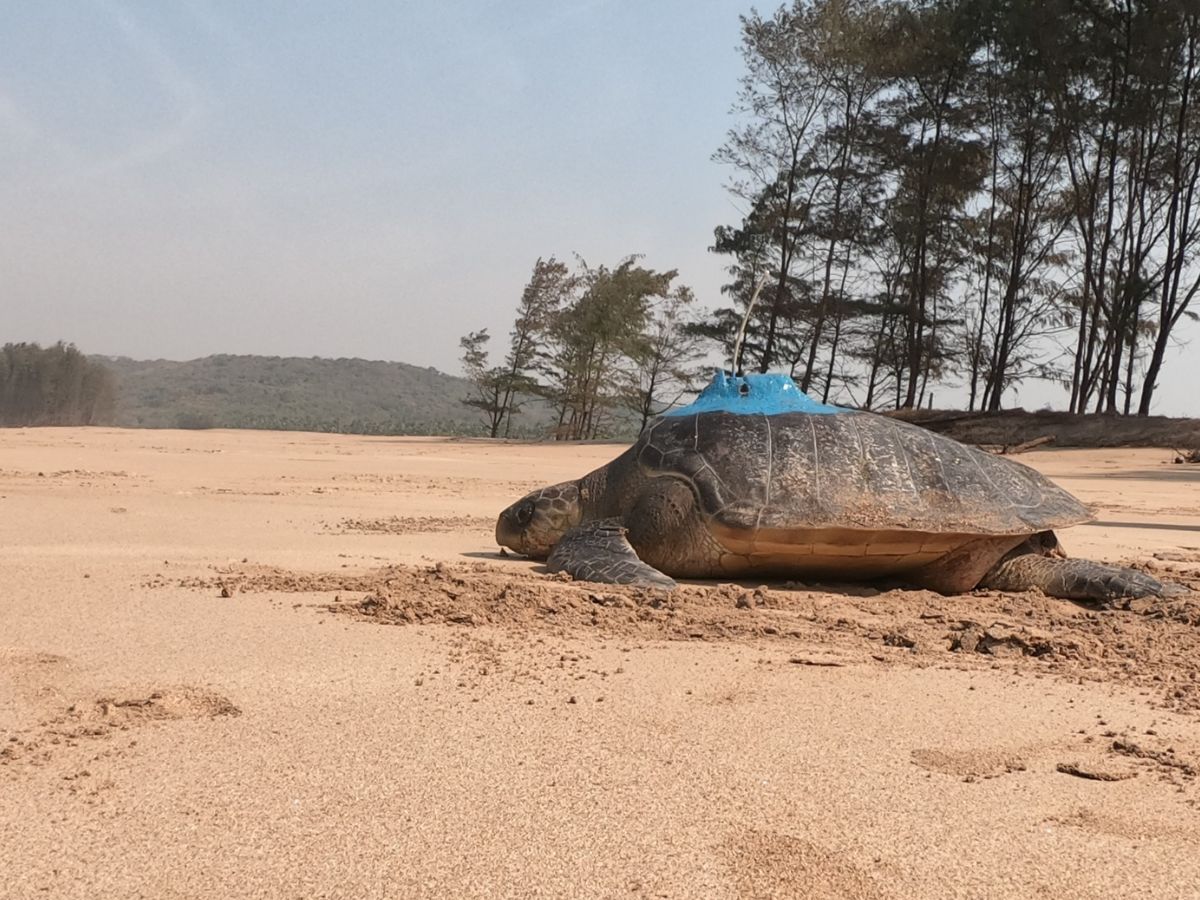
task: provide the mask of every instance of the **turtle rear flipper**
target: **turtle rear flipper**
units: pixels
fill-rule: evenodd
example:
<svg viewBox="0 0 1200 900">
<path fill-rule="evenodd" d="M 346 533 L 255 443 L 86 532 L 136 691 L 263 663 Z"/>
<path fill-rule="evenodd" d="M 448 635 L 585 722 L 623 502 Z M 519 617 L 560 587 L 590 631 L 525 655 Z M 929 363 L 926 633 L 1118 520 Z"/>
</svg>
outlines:
<svg viewBox="0 0 1200 900">
<path fill-rule="evenodd" d="M 586 523 L 568 530 L 558 542 L 546 562 L 550 572 L 566 571 L 575 579 L 594 582 L 632 585 L 670 590 L 678 586 L 676 582 L 665 574 L 641 561 L 626 538 L 626 530 L 618 519 L 604 519 Z"/>
<path fill-rule="evenodd" d="M 1067 559 L 1028 553 L 1009 557 L 1001 561 L 983 579 L 980 586 L 999 590 L 1016 591 L 1038 588 L 1048 595 L 1073 600 L 1087 600 L 1105 603 L 1148 596 L 1171 597 L 1187 592 L 1178 585 L 1165 584 L 1150 576 L 1133 569 L 1105 564 L 1083 559 Z"/>
</svg>

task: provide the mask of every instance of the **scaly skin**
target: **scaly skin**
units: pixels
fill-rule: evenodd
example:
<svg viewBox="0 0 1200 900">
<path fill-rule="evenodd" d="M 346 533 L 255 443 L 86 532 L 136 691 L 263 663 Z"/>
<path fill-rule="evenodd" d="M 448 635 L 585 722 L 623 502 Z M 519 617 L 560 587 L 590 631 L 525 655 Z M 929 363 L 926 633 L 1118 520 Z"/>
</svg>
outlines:
<svg viewBox="0 0 1200 900">
<path fill-rule="evenodd" d="M 1066 559 L 1032 553 L 1024 553 L 1001 561 L 983 579 L 980 586 L 1005 591 L 1021 591 L 1036 588 L 1051 596 L 1067 599 L 1111 603 L 1116 600 L 1155 596 L 1171 596 L 1174 592 L 1152 577 L 1132 569 L 1108 565 L 1084 559 Z"/>
<path fill-rule="evenodd" d="M 587 523 L 571 530 L 560 540 L 548 558 L 547 566 L 550 572 L 566 571 L 579 580 L 603 583 L 625 584 L 669 590 L 678 586 L 674 580 L 640 560 L 625 536 L 627 532 L 618 519 L 604 519 Z"/>
</svg>

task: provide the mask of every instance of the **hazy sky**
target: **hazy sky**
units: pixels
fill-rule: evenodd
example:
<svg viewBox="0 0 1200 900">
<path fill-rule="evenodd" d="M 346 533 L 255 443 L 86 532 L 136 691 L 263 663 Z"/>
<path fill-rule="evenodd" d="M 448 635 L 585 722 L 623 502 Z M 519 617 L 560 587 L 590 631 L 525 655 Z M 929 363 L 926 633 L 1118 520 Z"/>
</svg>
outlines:
<svg viewBox="0 0 1200 900">
<path fill-rule="evenodd" d="M 740 217 L 722 188 L 727 173 L 710 158 L 723 139 L 739 77 L 738 16 L 750 8 L 749 0 L 398 0 L 370 3 L 167 0 L 6 3 L 0 55 L 0 340 L 75 341 L 85 352 L 185 359 L 218 352 L 367 357 L 458 370 L 458 336 L 483 326 L 502 339 L 536 257 L 579 253 L 594 265 L 639 251 L 654 268 L 676 268 L 702 299 L 715 304 L 723 278 L 721 261 L 707 252 L 714 226 Z M 1158 412 L 1199 414 L 1197 348 L 1170 364 Z M 1053 389 L 1025 392 L 1026 406 L 1062 397 Z"/>
</svg>

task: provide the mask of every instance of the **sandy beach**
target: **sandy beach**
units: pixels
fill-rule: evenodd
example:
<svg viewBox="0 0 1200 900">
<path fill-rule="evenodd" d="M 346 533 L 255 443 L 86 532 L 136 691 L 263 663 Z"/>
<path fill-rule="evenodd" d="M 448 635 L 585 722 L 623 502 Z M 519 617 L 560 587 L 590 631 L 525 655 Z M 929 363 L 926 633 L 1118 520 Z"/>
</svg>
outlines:
<svg viewBox="0 0 1200 900">
<path fill-rule="evenodd" d="M 498 555 L 492 533 L 496 513 L 531 487 L 578 476 L 615 456 L 620 447 L 256 432 L 15 429 L 0 434 L 0 898 L 769 897 L 862 898 L 964 897 L 1200 898 L 1200 599 L 1101 611 L 1035 594 L 944 597 L 924 591 L 819 585 L 687 585 L 669 599 L 554 578 L 529 561 Z M 1170 450 L 1034 451 L 1019 457 L 1097 508 L 1097 522 L 1059 535 L 1070 554 L 1138 565 L 1165 579 L 1200 585 L 1200 467 L 1172 465 Z"/>
</svg>

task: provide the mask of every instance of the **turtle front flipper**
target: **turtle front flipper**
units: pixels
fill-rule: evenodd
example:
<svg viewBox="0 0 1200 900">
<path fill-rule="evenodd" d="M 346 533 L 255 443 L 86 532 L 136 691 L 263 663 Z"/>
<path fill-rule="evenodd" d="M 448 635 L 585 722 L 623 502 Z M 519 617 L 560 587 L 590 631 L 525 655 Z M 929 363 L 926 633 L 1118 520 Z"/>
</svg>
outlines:
<svg viewBox="0 0 1200 900">
<path fill-rule="evenodd" d="M 675 581 L 658 570 L 641 561 L 626 538 L 627 531 L 618 519 L 605 519 L 589 522 L 568 530 L 558 542 L 548 558 L 547 565 L 551 572 L 565 571 L 575 579 L 594 582 L 635 585 L 670 590 L 678 586 Z"/>
<path fill-rule="evenodd" d="M 1026 553 L 1001 560 L 981 581 L 980 587 L 1009 591 L 1019 591 L 1038 588 L 1048 595 L 1065 599 L 1093 601 L 1109 604 L 1122 600 L 1149 596 L 1172 597 L 1187 591 L 1179 586 L 1165 584 L 1150 576 L 1133 569 L 1105 564 L 1083 559 L 1068 559 Z"/>
</svg>

